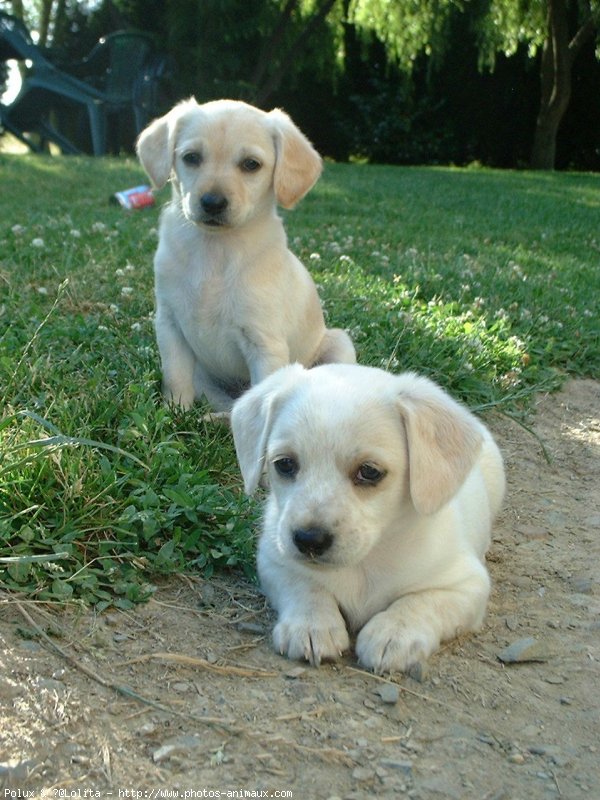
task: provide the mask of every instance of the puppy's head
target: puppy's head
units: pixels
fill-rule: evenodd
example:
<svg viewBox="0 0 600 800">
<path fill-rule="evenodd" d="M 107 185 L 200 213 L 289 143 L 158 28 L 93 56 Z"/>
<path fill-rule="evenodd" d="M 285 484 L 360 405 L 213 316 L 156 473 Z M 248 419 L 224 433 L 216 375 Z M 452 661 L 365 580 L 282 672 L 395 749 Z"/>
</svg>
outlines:
<svg viewBox="0 0 600 800">
<path fill-rule="evenodd" d="M 179 104 L 164 116 L 154 121 L 141 133 L 137 143 L 137 152 L 143 166 L 156 186 L 161 187 L 171 178 L 175 197 L 187 219 L 210 230 L 241 226 L 259 214 L 272 211 L 277 202 L 289 209 L 308 192 L 320 175 L 322 164 L 320 157 L 306 138 L 284 112 L 275 110 L 268 113 L 240 101 L 224 100 L 214 101 L 201 105 L 190 99 Z"/>
<path fill-rule="evenodd" d="M 475 463 L 481 442 L 480 426 L 476 419 L 432 382 L 409 373 L 397 377 L 378 369 L 353 365 L 325 365 L 308 370 L 296 365 L 281 369 L 243 395 L 232 408 L 232 428 L 246 492 L 254 492 L 265 470 L 270 488 L 265 522 L 281 554 L 316 565 L 341 566 L 359 563 L 384 535 L 407 528 L 416 515 L 434 514 L 452 498 Z"/>
</svg>

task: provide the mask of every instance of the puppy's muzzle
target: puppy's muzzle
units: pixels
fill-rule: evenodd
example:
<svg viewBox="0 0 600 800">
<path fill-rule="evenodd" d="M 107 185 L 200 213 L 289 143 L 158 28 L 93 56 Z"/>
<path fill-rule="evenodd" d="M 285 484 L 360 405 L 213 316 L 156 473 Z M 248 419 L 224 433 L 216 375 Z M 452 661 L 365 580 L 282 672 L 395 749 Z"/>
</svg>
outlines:
<svg viewBox="0 0 600 800">
<path fill-rule="evenodd" d="M 200 197 L 201 220 L 204 224 L 217 226 L 225 223 L 225 213 L 228 207 L 228 201 L 224 194 L 216 192 L 207 192 Z"/>
<path fill-rule="evenodd" d="M 293 541 L 298 551 L 308 558 L 317 558 L 324 554 L 333 544 L 334 537 L 327 529 L 319 527 L 312 527 L 304 529 L 297 529 L 292 532 Z"/>
</svg>

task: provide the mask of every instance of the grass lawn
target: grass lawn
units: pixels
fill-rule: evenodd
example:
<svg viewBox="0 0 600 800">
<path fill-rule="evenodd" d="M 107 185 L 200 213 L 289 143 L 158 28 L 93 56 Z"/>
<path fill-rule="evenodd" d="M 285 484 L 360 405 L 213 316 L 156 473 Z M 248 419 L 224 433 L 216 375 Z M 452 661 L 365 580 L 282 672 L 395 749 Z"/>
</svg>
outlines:
<svg viewBox="0 0 600 800">
<path fill-rule="evenodd" d="M 152 262 L 159 210 L 170 194 L 161 191 L 157 208 L 129 213 L 107 203 L 110 194 L 146 180 L 135 160 L 0 155 L 0 519 L 0 584 L 47 601 L 76 597 L 105 606 L 113 602 L 122 608 L 148 596 L 157 574 L 188 568 L 208 574 L 216 568 L 241 568 L 251 575 L 259 505 L 243 496 L 229 430 L 204 424 L 201 407 L 185 414 L 164 406 L 159 397 L 159 365 L 153 330 Z M 329 323 L 350 329 L 362 362 L 399 371 L 411 368 L 430 375 L 477 411 L 493 406 L 515 416 L 524 416 L 531 393 L 556 387 L 566 373 L 600 377 L 600 176 L 438 168 L 328 165 L 320 183 L 295 211 L 285 214 L 290 244 L 311 270 L 319 287 Z"/>
</svg>

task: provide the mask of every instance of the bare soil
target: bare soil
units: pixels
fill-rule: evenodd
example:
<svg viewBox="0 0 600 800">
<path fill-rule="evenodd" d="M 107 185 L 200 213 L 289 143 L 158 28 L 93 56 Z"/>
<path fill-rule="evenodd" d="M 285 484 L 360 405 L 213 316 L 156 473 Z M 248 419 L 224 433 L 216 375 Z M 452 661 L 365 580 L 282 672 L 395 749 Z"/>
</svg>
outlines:
<svg viewBox="0 0 600 800">
<path fill-rule="evenodd" d="M 278 657 L 269 646 L 273 617 L 256 588 L 237 579 L 180 577 L 162 585 L 153 600 L 129 613 L 58 612 L 8 596 L 0 597 L 0 794 L 63 797 L 191 797 L 284 796 L 298 798 L 386 798 L 507 800 L 600 798 L 600 384 L 589 380 L 570 381 L 561 393 L 540 397 L 531 426 L 539 439 L 505 417 L 488 418 L 506 458 L 509 490 L 505 508 L 497 524 L 488 562 L 495 586 L 482 633 L 452 642 L 433 657 L 422 675 L 379 678 L 358 669 L 352 656 L 317 670 Z M 505 665 L 497 656 L 509 645 L 530 636 L 536 641 L 524 655 L 535 660 Z"/>
</svg>

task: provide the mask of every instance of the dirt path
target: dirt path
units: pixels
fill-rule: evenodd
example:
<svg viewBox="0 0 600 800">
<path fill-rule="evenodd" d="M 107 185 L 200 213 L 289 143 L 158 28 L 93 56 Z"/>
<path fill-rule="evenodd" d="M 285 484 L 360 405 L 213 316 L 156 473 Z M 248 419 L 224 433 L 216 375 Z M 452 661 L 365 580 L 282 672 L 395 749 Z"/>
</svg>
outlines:
<svg viewBox="0 0 600 800">
<path fill-rule="evenodd" d="M 489 561 L 494 587 L 485 629 L 477 636 L 452 643 L 434 657 L 421 681 L 397 675 L 388 682 L 357 670 L 353 658 L 314 670 L 276 656 L 269 648 L 270 614 L 254 588 L 236 581 L 178 579 L 161 588 L 153 601 L 131 613 L 50 617 L 43 608 L 6 602 L 0 605 L 0 785 L 2 798 L 30 790 L 53 797 L 227 797 L 227 790 L 299 798 L 414 798 L 418 800 L 521 800 L 600 798 L 600 383 L 572 380 L 561 394 L 540 398 L 533 425 L 552 459 L 548 465 L 535 438 L 505 418 L 489 419 L 506 458 L 509 486 L 507 505 L 497 525 Z M 533 636 L 539 660 L 504 666 L 497 657 L 507 644 Z M 34 630 L 39 624 L 68 657 L 53 652 Z"/>
</svg>

